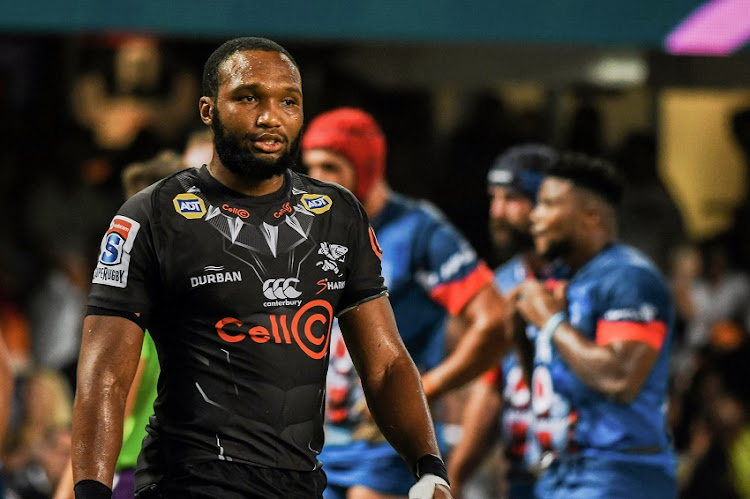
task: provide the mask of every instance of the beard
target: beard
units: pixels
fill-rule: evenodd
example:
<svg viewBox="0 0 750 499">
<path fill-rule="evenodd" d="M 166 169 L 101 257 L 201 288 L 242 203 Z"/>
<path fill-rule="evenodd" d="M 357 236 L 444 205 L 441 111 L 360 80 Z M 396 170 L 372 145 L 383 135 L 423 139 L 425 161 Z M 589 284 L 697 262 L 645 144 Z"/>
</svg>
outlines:
<svg viewBox="0 0 750 499">
<path fill-rule="evenodd" d="M 520 229 L 507 222 L 494 221 L 490 220 L 490 230 L 496 258 L 503 263 L 521 252 L 525 252 L 534 248 L 534 242 L 532 237 L 529 232 Z M 504 238 L 497 235 L 501 231 L 507 232 L 508 237 Z"/>
<path fill-rule="evenodd" d="M 238 139 L 229 133 L 222 123 L 218 109 L 215 107 L 214 111 L 212 128 L 214 133 L 214 145 L 217 155 L 225 167 L 237 176 L 253 181 L 265 180 L 284 173 L 288 169 L 292 169 L 296 167 L 300 149 L 300 142 L 299 137 L 293 142 L 288 150 L 275 160 L 262 159 L 251 152 L 247 147 L 243 147 Z"/>
</svg>

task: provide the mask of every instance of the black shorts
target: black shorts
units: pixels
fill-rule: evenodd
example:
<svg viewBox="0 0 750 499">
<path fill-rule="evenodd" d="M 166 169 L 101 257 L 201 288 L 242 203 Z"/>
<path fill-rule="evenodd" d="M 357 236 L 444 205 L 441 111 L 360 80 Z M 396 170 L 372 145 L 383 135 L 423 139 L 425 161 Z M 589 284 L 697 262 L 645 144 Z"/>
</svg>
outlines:
<svg viewBox="0 0 750 499">
<path fill-rule="evenodd" d="M 168 498 L 221 499 L 322 499 L 327 482 L 325 472 L 321 469 L 310 472 L 306 472 L 260 467 L 241 463 L 213 460 L 211 461 L 181 465 L 172 469 L 168 475 L 158 483 L 139 489 L 135 495 L 136 499 L 163 499 Z"/>
</svg>

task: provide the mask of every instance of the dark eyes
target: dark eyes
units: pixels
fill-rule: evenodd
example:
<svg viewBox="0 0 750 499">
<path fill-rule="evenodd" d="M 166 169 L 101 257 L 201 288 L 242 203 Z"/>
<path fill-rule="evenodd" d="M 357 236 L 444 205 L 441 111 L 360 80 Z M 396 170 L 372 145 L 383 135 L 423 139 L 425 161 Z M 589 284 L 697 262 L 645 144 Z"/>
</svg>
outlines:
<svg viewBox="0 0 750 499">
<path fill-rule="evenodd" d="M 297 100 L 292 98 L 288 98 L 281 101 L 284 106 L 294 106 L 298 104 Z M 259 100 L 256 96 L 252 95 L 241 96 L 240 100 L 248 102 L 256 102 Z"/>
</svg>

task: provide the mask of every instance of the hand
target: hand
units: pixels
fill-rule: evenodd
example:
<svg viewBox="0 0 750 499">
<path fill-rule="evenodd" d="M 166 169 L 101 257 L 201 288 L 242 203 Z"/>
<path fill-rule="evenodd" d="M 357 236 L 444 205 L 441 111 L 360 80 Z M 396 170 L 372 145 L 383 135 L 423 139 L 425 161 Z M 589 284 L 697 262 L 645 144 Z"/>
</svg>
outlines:
<svg viewBox="0 0 750 499">
<path fill-rule="evenodd" d="M 565 286 L 557 286 L 552 292 L 542 283 L 535 280 L 526 280 L 514 289 L 509 295 L 509 299 L 514 305 L 516 309 L 527 322 L 541 328 L 551 316 L 558 312 L 566 311 L 567 307 L 565 296 Z"/>
<path fill-rule="evenodd" d="M 449 488 L 443 485 L 436 485 L 433 497 L 435 499 L 454 499 Z"/>
<path fill-rule="evenodd" d="M 408 499 L 453 499 L 450 489 L 447 485 L 443 485 L 446 483 L 443 479 L 431 474 L 425 474 L 415 485 L 410 488 L 408 495 Z"/>
</svg>

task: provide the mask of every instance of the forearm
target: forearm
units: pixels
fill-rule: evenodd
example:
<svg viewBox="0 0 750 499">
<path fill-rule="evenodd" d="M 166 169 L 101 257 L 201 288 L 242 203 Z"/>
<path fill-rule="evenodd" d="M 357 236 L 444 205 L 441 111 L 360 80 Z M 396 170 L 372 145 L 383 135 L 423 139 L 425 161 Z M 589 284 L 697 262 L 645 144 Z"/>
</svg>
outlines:
<svg viewBox="0 0 750 499">
<path fill-rule="evenodd" d="M 379 376 L 369 376 L 363 380 L 363 387 L 372 416 L 385 437 L 411 467 L 418 458 L 426 454 L 440 455 L 430 413 L 421 385 L 419 373 L 408 355 L 400 356 L 388 365 Z"/>
<path fill-rule="evenodd" d="M 434 399 L 451 390 L 460 387 L 474 379 L 497 363 L 510 346 L 507 340 L 502 321 L 489 318 L 480 322 L 476 321 L 470 324 L 461 340 L 453 351 L 437 366 L 423 375 L 423 381 L 425 393 L 430 400 Z"/>
<path fill-rule="evenodd" d="M 78 365 L 76 396 L 74 401 L 72 447 L 72 460 L 74 483 L 84 480 L 94 480 L 111 487 L 115 465 L 122 443 L 125 402 L 137 367 L 144 334 L 137 325 L 127 319 L 107 316 L 87 316 L 84 321 L 81 352 Z"/>
<path fill-rule="evenodd" d="M 75 483 L 85 479 L 96 480 L 112 488 L 115 464 L 122 445 L 124 413 L 127 390 L 105 383 L 92 383 L 92 388 L 78 391 L 75 398 L 72 443 L 73 476 Z"/>
</svg>

